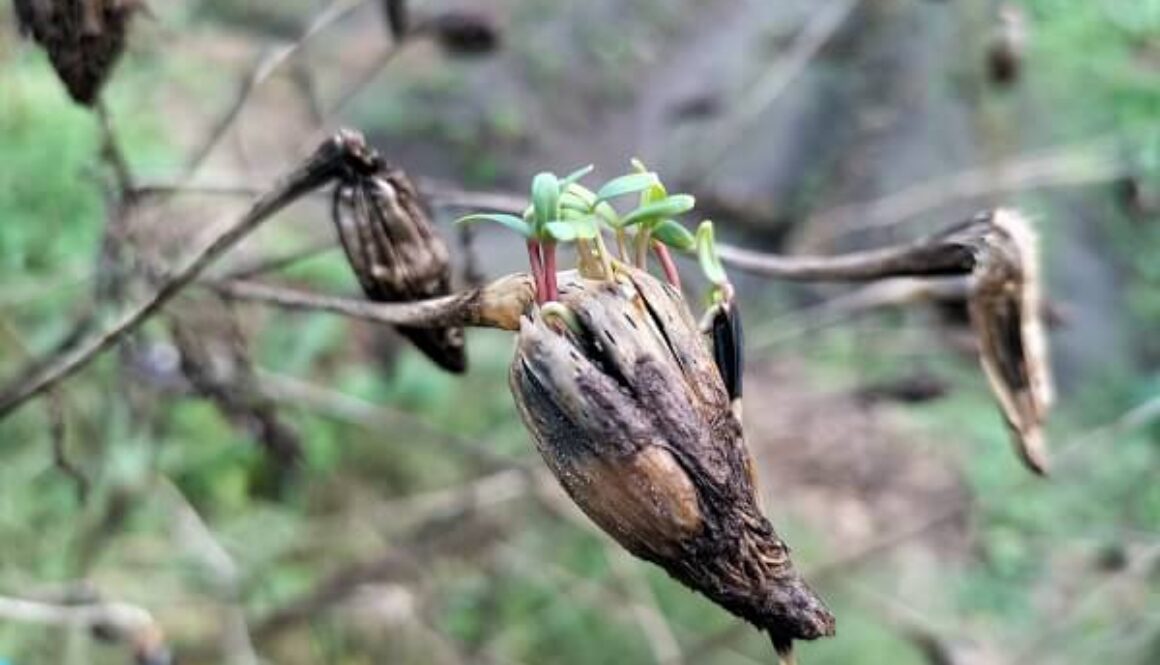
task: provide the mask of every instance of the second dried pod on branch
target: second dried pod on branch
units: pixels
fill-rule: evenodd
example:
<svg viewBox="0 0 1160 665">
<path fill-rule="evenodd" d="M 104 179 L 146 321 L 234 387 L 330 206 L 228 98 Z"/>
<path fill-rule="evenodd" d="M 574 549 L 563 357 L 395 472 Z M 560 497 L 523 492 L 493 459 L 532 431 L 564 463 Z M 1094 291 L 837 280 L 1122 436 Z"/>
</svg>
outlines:
<svg viewBox="0 0 1160 665">
<path fill-rule="evenodd" d="M 129 23 L 133 15 L 144 6 L 143 0 L 14 0 L 16 15 L 21 32 L 32 36 L 47 52 L 54 68 L 75 101 L 86 106 L 94 104 L 113 68 L 123 53 Z"/>
<path fill-rule="evenodd" d="M 398 302 L 428 299 L 451 294 L 451 266 L 448 248 L 434 227 L 415 187 L 402 171 L 385 166 L 376 156 L 368 160 L 368 170 L 359 172 L 352 170 L 343 176 L 333 195 L 333 219 L 351 267 L 367 297 L 375 301 Z M 435 362 L 448 371 L 461 374 L 466 368 L 465 336 L 462 328 L 421 328 L 399 327 L 399 331 Z"/>
</svg>

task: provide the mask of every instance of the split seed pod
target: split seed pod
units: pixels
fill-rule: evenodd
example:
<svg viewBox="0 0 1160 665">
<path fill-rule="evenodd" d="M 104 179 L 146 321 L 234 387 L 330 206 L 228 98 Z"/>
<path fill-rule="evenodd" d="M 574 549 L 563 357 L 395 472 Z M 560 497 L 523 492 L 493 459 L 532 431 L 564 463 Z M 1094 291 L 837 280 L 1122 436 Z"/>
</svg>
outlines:
<svg viewBox="0 0 1160 665">
<path fill-rule="evenodd" d="M 368 173 L 348 172 L 335 190 L 333 201 L 333 219 L 349 262 L 365 294 L 372 300 L 386 302 L 417 301 L 451 294 L 451 268 L 448 248 L 434 227 L 415 187 L 401 170 L 387 167 L 375 156 Z M 461 373 L 466 370 L 465 334 L 462 328 L 422 328 L 398 327 L 399 331 L 435 362 L 450 372 Z"/>
<path fill-rule="evenodd" d="M 616 281 L 583 279 L 576 273 L 563 273 L 559 302 L 532 311 L 522 321 L 509 381 L 519 410 L 544 460 L 571 497 L 593 521 L 633 554 L 660 566 L 685 585 L 700 592 L 724 608 L 769 633 L 779 653 L 788 653 L 794 639 L 814 639 L 834 633 L 834 618 L 793 567 L 788 548 L 759 510 L 749 452 L 719 371 L 682 297 L 675 289 L 634 268 L 618 267 Z"/>
<path fill-rule="evenodd" d="M 976 265 L 972 273 L 973 282 L 968 304 L 972 325 L 979 337 L 981 364 L 1008 424 L 1014 435 L 1017 451 L 1027 466 L 1037 473 L 1046 474 L 1048 467 L 1048 456 L 1043 434 L 1043 425 L 1053 397 L 1046 338 L 1043 326 L 1036 237 L 1028 221 L 1014 211 L 1001 209 L 990 213 L 989 226 L 975 254 Z"/>
<path fill-rule="evenodd" d="M 31 36 L 47 51 L 54 68 L 74 100 L 83 105 L 92 106 L 124 49 L 129 22 L 134 14 L 144 6 L 142 0 L 15 0 L 16 17 L 22 33 Z"/>
</svg>

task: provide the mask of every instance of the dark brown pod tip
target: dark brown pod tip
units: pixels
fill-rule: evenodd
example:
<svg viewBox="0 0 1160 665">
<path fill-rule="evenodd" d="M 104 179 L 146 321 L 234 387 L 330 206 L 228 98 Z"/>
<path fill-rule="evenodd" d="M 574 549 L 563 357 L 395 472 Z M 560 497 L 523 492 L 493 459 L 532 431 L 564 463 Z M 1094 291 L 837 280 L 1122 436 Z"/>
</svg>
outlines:
<svg viewBox="0 0 1160 665">
<path fill-rule="evenodd" d="M 363 160 L 375 169 L 366 173 L 352 169 L 342 175 L 342 182 L 334 192 L 332 217 L 349 262 L 365 294 L 372 300 L 384 302 L 417 301 L 451 294 L 451 268 L 448 248 L 430 220 L 417 190 L 402 171 L 384 166 L 375 154 Z M 467 366 L 464 332 L 462 328 L 422 328 L 398 327 L 399 331 L 437 364 L 452 373 L 463 373 Z"/>
<path fill-rule="evenodd" d="M 771 633 L 780 652 L 797 639 L 814 639 L 834 633 L 834 618 L 793 567 L 788 548 L 759 510 L 748 449 L 719 370 L 680 293 L 635 268 L 619 267 L 615 282 L 584 279 L 574 272 L 561 274 L 560 301 L 535 309 L 522 321 L 509 380 L 517 406 L 543 459 L 573 500 L 595 523 L 633 554 L 660 566 L 685 585 L 701 593 L 734 614 Z"/>
<path fill-rule="evenodd" d="M 443 50 L 454 55 L 472 56 L 488 54 L 500 47 L 501 39 L 500 29 L 489 15 L 477 11 L 458 10 L 444 13 L 431 18 L 425 27 Z"/>
<path fill-rule="evenodd" d="M 72 98 L 78 103 L 88 106 L 94 104 L 116 63 L 123 53 L 129 22 L 135 13 L 145 7 L 141 0 L 15 0 L 16 17 L 21 33 L 31 37 L 46 50 L 53 66 Z"/>
</svg>

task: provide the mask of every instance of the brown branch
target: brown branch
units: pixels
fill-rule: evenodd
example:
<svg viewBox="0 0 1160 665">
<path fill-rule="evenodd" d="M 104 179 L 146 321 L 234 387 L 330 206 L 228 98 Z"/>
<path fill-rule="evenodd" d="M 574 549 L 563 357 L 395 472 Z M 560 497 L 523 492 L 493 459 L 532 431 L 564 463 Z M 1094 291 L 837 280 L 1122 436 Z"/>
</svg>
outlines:
<svg viewBox="0 0 1160 665">
<path fill-rule="evenodd" d="M 833 256 L 785 256 L 759 252 L 729 245 L 717 245 L 721 260 L 732 267 L 758 275 L 798 281 L 865 281 L 891 277 L 920 276 L 924 277 L 969 274 L 976 264 L 974 253 L 975 246 L 982 242 L 981 234 L 988 228 L 993 213 L 985 213 L 938 234 L 900 245 Z"/>
<path fill-rule="evenodd" d="M 29 399 L 40 394 L 60 381 L 69 377 L 139 326 L 200 275 L 206 268 L 264 221 L 305 193 L 329 181 L 346 160 L 354 159 L 366 149 L 361 137 L 352 133 L 342 132 L 324 142 L 304 164 L 286 176 L 265 195 L 258 199 L 242 217 L 216 228 L 207 242 L 182 260 L 149 297 L 118 314 L 97 333 L 41 363 L 0 390 L 0 417 L 5 416 Z"/>
<path fill-rule="evenodd" d="M 229 299 L 264 303 L 292 310 L 323 311 L 361 320 L 386 324 L 420 327 L 468 326 L 518 330 L 520 317 L 534 300 L 534 290 L 530 277 L 524 274 L 514 274 L 499 279 L 486 286 L 457 294 L 428 300 L 404 303 L 384 303 L 310 293 L 288 288 L 243 281 L 221 281 L 208 283 L 209 287 Z"/>
</svg>

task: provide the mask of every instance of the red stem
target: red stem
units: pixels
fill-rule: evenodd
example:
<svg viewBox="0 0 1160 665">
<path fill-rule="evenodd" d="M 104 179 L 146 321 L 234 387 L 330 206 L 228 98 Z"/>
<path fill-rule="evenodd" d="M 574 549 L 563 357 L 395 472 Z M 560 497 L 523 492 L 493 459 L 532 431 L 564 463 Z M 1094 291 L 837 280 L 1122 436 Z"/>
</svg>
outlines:
<svg viewBox="0 0 1160 665">
<path fill-rule="evenodd" d="M 532 239 L 528 239 L 527 246 L 530 266 L 536 289 L 536 300 L 537 304 L 542 304 L 546 301 L 545 298 L 547 291 L 541 248 L 539 241 Z"/>
<path fill-rule="evenodd" d="M 667 247 L 663 243 L 654 240 L 652 244 L 654 251 L 662 267 L 668 282 L 678 290 L 681 290 L 681 285 L 679 273 L 676 265 Z"/>
<path fill-rule="evenodd" d="M 556 259 L 556 241 L 548 240 L 543 243 L 543 251 L 546 293 L 545 300 L 550 302 L 558 299 L 557 273 L 556 268 L 557 264 Z"/>
</svg>

